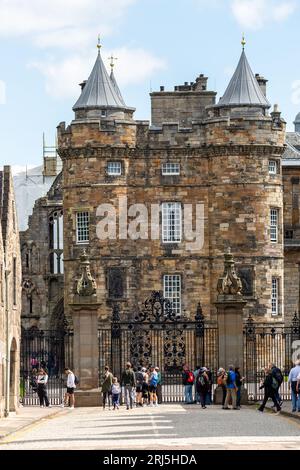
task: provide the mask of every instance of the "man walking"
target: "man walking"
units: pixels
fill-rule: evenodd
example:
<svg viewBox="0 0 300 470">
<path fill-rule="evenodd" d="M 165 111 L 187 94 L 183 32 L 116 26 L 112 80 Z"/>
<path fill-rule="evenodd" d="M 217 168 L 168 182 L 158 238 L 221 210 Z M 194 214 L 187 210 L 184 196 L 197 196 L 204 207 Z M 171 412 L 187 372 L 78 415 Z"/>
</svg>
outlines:
<svg viewBox="0 0 300 470">
<path fill-rule="evenodd" d="M 126 370 L 123 372 L 121 380 L 121 385 L 124 387 L 125 391 L 125 399 L 127 410 L 132 409 L 133 409 L 133 403 L 134 399 L 133 396 L 136 385 L 136 378 L 130 362 L 129 361 L 126 365 Z"/>
<path fill-rule="evenodd" d="M 68 368 L 65 369 L 65 373 L 67 376 L 67 390 L 65 396 L 64 402 L 62 406 L 62 407 L 67 406 L 70 402 L 70 409 L 74 409 L 75 405 L 75 397 L 74 395 L 76 387 L 75 380 L 75 376 L 73 372 Z"/>
<path fill-rule="evenodd" d="M 283 380 L 283 375 L 280 369 L 273 363 L 271 363 L 270 365 L 269 363 L 269 368 L 271 371 L 272 376 L 276 381 L 278 385 L 278 387 L 279 388 L 275 389 L 275 396 L 278 403 L 282 406 L 283 401 L 280 395 L 280 393 L 279 391 L 284 379 Z"/>
<path fill-rule="evenodd" d="M 236 376 L 235 369 L 233 365 L 231 365 L 228 372 L 227 377 L 226 387 L 227 391 L 224 409 L 229 411 L 229 407 L 230 399 L 232 402 L 232 408 L 237 411 L 237 394 L 238 388 L 236 384 Z"/>
<path fill-rule="evenodd" d="M 294 413 L 298 411 L 299 413 L 300 411 L 300 400 L 299 387 L 297 387 L 298 379 L 298 378 L 300 374 L 300 360 L 298 360 L 293 368 L 291 369 L 288 380 L 289 386 L 291 388 L 292 398 L 292 412 Z"/>
</svg>

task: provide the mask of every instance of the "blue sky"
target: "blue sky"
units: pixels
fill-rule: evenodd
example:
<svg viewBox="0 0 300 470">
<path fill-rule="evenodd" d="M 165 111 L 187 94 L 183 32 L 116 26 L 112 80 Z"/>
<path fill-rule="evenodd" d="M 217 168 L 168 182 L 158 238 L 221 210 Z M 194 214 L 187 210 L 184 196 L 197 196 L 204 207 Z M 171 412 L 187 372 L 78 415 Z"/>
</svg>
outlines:
<svg viewBox="0 0 300 470">
<path fill-rule="evenodd" d="M 253 71 L 258 72 L 268 78 L 268 98 L 273 103 L 278 103 L 290 130 L 295 116 L 300 110 L 300 72 L 299 39 L 300 2 L 296 0 L 64 0 L 0 0 L 0 119 L 1 153 L 0 164 L 23 165 L 40 164 L 42 155 L 42 133 L 46 133 L 47 143 L 52 144 L 55 140 L 56 126 L 62 121 L 70 122 L 73 116 L 72 107 L 81 92 L 77 84 L 88 77 L 97 55 L 96 45 L 98 32 L 102 33 L 102 55 L 109 68 L 108 58 L 112 51 L 118 58 L 115 73 L 127 104 L 137 108 L 136 119 L 150 119 L 149 89 L 158 90 L 161 84 L 171 90 L 174 85 L 194 80 L 198 74 L 205 73 L 209 78 L 209 87 L 222 95 L 238 62 L 241 50 L 241 35 L 244 30 L 247 41 L 246 52 Z"/>
</svg>

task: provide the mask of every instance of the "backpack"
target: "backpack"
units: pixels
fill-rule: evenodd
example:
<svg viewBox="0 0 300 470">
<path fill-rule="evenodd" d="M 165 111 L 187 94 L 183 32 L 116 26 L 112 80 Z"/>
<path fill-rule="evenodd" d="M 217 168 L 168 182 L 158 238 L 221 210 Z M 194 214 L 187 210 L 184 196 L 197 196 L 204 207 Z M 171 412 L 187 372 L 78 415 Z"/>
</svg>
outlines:
<svg viewBox="0 0 300 470">
<path fill-rule="evenodd" d="M 220 375 L 217 379 L 217 383 L 219 386 L 223 386 L 226 385 L 227 381 L 227 380 L 226 376 L 221 375 L 221 377 Z"/>
<path fill-rule="evenodd" d="M 203 374 L 199 374 L 197 381 L 197 382 L 200 387 L 204 387 L 208 383 Z"/>
<path fill-rule="evenodd" d="M 273 373 L 273 377 L 274 377 L 278 384 L 279 387 L 283 382 L 283 376 L 281 371 L 278 367 Z"/>
<path fill-rule="evenodd" d="M 272 385 L 271 385 L 274 390 L 277 390 L 278 388 L 278 383 L 275 377 L 272 377 Z"/>
<path fill-rule="evenodd" d="M 187 372 L 187 383 L 189 384 L 193 384 L 194 382 L 194 376 L 193 372 Z"/>
<path fill-rule="evenodd" d="M 75 375 L 74 378 L 74 382 L 76 386 L 79 385 L 80 381 L 78 377 Z"/>
<path fill-rule="evenodd" d="M 158 383 L 158 375 L 153 375 L 150 381 L 150 386 L 152 386 L 156 387 Z"/>
<path fill-rule="evenodd" d="M 232 377 L 230 371 L 228 371 L 227 376 L 226 382 L 227 386 L 231 385 L 233 384 Z"/>
</svg>

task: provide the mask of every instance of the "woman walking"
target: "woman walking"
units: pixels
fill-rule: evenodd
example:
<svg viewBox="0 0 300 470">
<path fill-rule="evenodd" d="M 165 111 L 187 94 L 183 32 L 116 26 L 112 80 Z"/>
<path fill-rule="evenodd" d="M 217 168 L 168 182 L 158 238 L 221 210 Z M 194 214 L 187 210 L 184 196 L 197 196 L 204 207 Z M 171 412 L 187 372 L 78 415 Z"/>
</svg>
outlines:
<svg viewBox="0 0 300 470">
<path fill-rule="evenodd" d="M 263 413 L 264 410 L 267 402 L 270 398 L 273 400 L 274 406 L 277 410 L 276 416 L 280 414 L 281 408 L 277 400 L 276 395 L 277 383 L 273 377 L 272 372 L 267 366 L 265 369 L 265 378 L 261 383 L 260 389 L 264 389 L 264 393 L 265 393 L 263 402 L 261 406 L 259 407 L 258 411 L 262 413 Z"/>
<path fill-rule="evenodd" d="M 50 407 L 49 398 L 48 400 L 47 390 L 48 376 L 44 369 L 41 368 L 39 371 L 39 374 L 37 378 L 37 391 L 39 398 L 40 403 L 40 407 Z"/>
<path fill-rule="evenodd" d="M 113 374 L 109 371 L 109 367 L 105 366 L 105 372 L 103 378 L 102 386 L 103 404 L 103 410 L 105 410 L 106 404 L 106 399 L 108 402 L 109 411 L 111 408 L 111 398 L 112 394 Z"/>
</svg>

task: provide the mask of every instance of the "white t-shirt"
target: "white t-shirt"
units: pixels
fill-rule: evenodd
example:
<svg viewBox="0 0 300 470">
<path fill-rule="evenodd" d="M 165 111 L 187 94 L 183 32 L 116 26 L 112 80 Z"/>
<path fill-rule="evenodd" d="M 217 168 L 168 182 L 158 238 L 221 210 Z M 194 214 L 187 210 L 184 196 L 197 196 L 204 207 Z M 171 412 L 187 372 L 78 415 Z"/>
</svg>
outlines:
<svg viewBox="0 0 300 470">
<path fill-rule="evenodd" d="M 48 375 L 38 375 L 37 382 L 38 384 L 42 384 L 46 385 L 48 381 Z"/>
<path fill-rule="evenodd" d="M 75 376 L 73 372 L 72 372 L 68 374 L 67 383 L 67 388 L 71 388 L 75 389 L 76 388 L 75 381 Z"/>
</svg>

